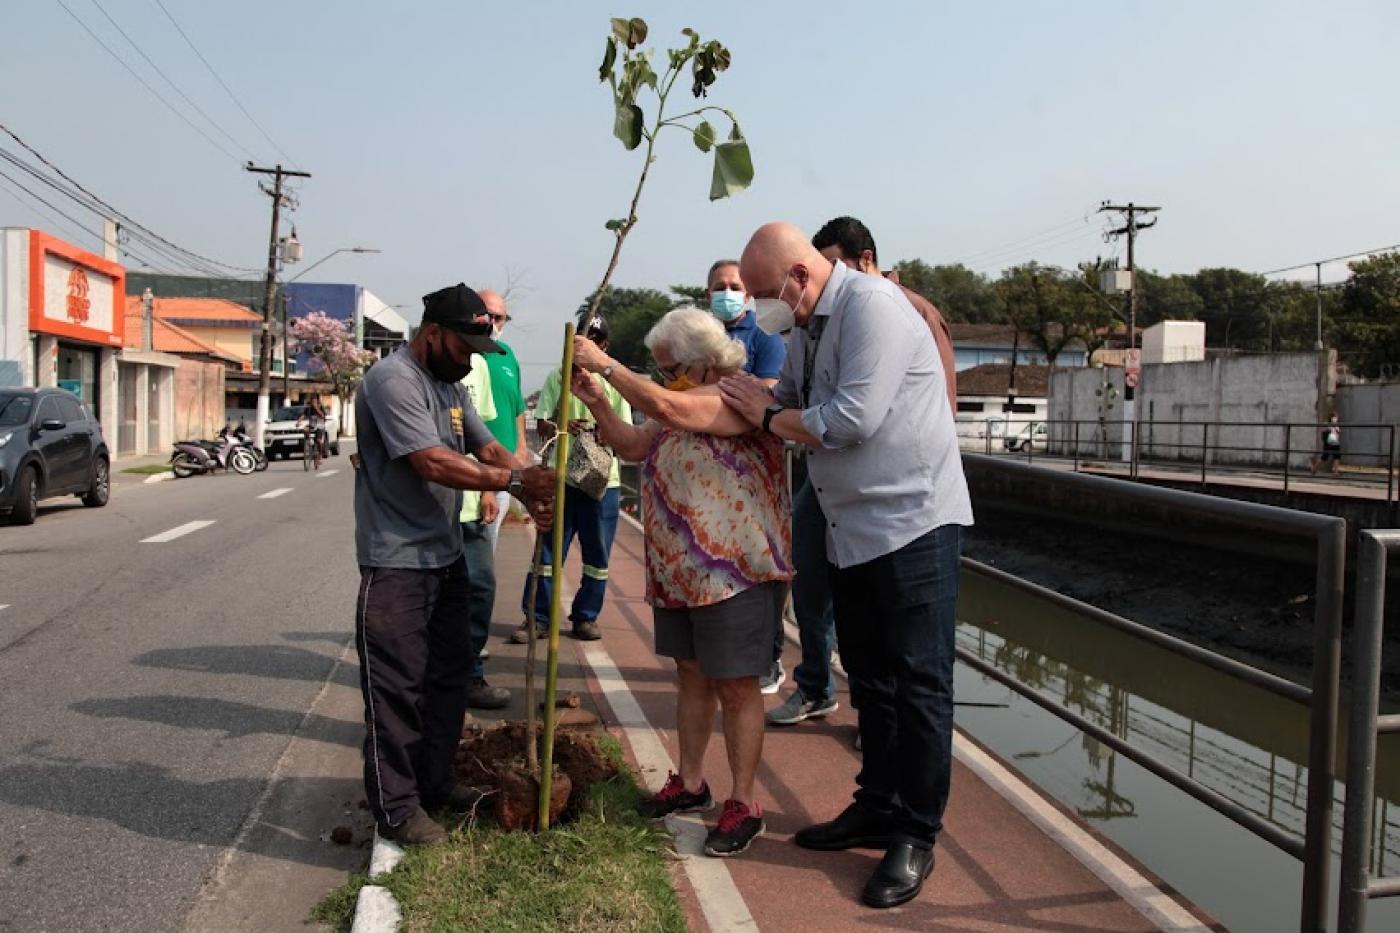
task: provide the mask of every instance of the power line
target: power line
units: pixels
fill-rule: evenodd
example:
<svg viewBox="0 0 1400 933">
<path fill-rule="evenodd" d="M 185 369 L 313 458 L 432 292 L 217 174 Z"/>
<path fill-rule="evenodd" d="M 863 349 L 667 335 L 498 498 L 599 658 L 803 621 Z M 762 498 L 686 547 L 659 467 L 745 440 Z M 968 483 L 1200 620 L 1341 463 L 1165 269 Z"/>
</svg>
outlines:
<svg viewBox="0 0 1400 933">
<path fill-rule="evenodd" d="M 77 194 L 47 176 L 33 166 L 0 148 L 0 159 L 23 171 L 31 177 L 105 220 L 112 217 L 113 212 L 94 205 L 93 201 Z M 128 235 L 140 241 L 146 246 L 176 262 L 205 275 L 222 276 L 222 272 L 207 264 L 188 258 L 175 250 L 167 248 L 137 225 L 127 230 Z"/>
<path fill-rule="evenodd" d="M 1360 251 L 1330 258 L 1313 261 L 1267 271 L 1259 274 L 1265 276 L 1312 267 L 1323 264 L 1376 254 L 1400 250 L 1400 243 L 1373 249 Z"/>
<path fill-rule="evenodd" d="M 86 188 L 1 122 L 0 129 L 55 174 L 89 198 L 111 215 L 123 221 L 129 229 L 139 231 L 182 254 L 204 263 L 235 272 L 256 272 L 261 270 L 236 266 L 207 257 L 177 245 L 141 224 Z M 1 150 L 0 154 L 23 167 L 23 163 Z M 81 199 L 68 192 L 63 192 L 81 204 Z M 36 177 L 43 177 L 36 173 Z"/>
<path fill-rule="evenodd" d="M 1099 234 L 1097 230 L 1087 229 L 1073 232 L 1066 236 L 1062 235 L 1043 242 L 1032 243 L 1015 250 L 1008 251 L 999 256 L 992 256 L 971 266 L 976 271 L 995 271 L 1000 266 L 1015 265 L 1018 261 L 1042 252 L 1082 241 L 1090 237 L 1098 238 Z"/>
<path fill-rule="evenodd" d="M 179 86 L 161 68 L 131 37 L 108 12 L 99 0 L 90 0 L 103 16 L 141 57 L 182 98 L 217 131 L 236 147 L 251 157 L 256 155 L 234 137 L 206 112 Z"/>
<path fill-rule="evenodd" d="M 238 156 L 225 147 L 192 121 L 161 94 L 108 45 L 62 0 L 55 0 L 82 29 L 105 51 L 112 57 L 148 91 L 185 123 L 221 152 L 234 161 L 238 161 Z"/>
<path fill-rule="evenodd" d="M 1086 223 L 1085 218 L 1080 217 L 1050 227 L 1036 233 L 966 255 L 952 261 L 956 263 L 965 263 L 992 254 L 1000 253 L 1031 240 L 1038 239 L 1051 234 L 1056 234 L 1068 227 Z"/>
<path fill-rule="evenodd" d="M 0 169 L 0 177 L 5 179 L 35 200 L 44 205 L 89 235 L 93 235 L 81 222 L 6 173 Z M 147 266 L 165 272 L 170 271 L 160 267 L 148 258 L 137 252 L 122 246 L 123 251 L 138 259 Z"/>
<path fill-rule="evenodd" d="M 249 121 L 276 151 L 291 163 L 298 162 L 286 153 L 254 117 L 202 53 L 161 0 L 154 1 L 186 43 Z"/>
</svg>

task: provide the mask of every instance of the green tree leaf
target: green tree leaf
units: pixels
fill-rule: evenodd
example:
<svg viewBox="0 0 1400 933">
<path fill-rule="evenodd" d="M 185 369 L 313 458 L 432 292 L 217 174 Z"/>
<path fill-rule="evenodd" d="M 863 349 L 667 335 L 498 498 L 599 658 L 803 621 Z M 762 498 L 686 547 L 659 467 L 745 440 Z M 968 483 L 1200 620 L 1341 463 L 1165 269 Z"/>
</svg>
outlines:
<svg viewBox="0 0 1400 933">
<path fill-rule="evenodd" d="M 753 182 L 754 170 L 751 155 L 746 141 L 741 138 L 720 143 L 715 146 L 715 159 L 710 196 L 711 201 L 731 196 L 745 189 Z"/>
<path fill-rule="evenodd" d="M 640 107 L 632 103 L 622 103 L 616 108 L 615 117 L 614 134 L 624 145 L 629 151 L 637 148 L 640 144 L 642 138 L 643 114 Z"/>
<path fill-rule="evenodd" d="M 615 17 L 610 19 L 611 26 L 614 37 L 620 42 L 627 43 L 631 31 L 629 20 Z"/>
<path fill-rule="evenodd" d="M 714 144 L 716 140 L 716 133 L 714 127 L 706 121 L 702 121 L 693 131 L 693 139 L 697 147 L 703 152 L 708 152 Z"/>
<path fill-rule="evenodd" d="M 648 27 L 645 21 L 637 16 L 629 20 L 618 18 L 611 18 L 611 24 L 614 36 L 629 49 L 633 49 L 646 40 L 648 32 Z"/>
<path fill-rule="evenodd" d="M 617 218 L 619 219 L 610 219 L 605 224 L 605 229 L 612 231 L 616 231 L 622 228 L 625 223 L 625 219 Z"/>
<path fill-rule="evenodd" d="M 610 37 L 607 41 L 606 45 L 604 58 L 599 70 L 599 81 L 607 80 L 612 75 L 617 53 L 617 43 L 615 39 Z"/>
</svg>

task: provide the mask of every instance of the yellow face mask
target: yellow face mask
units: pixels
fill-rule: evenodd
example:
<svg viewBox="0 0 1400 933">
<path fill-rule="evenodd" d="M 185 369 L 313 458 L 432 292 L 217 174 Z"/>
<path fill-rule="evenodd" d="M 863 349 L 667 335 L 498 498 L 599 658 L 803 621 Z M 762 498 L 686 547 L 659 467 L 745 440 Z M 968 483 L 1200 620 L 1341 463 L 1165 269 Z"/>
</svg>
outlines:
<svg viewBox="0 0 1400 933">
<path fill-rule="evenodd" d="M 666 384 L 665 388 L 672 391 L 682 392 L 701 387 L 700 385 L 692 380 L 687 373 L 683 372 L 676 378 Z"/>
</svg>

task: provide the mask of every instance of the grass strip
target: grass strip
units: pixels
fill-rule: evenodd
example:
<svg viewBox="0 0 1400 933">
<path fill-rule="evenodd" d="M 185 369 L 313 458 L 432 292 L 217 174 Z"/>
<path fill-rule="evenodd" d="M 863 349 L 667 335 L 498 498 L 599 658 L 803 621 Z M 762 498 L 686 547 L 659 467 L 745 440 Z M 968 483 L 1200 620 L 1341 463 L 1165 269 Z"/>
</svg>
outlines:
<svg viewBox="0 0 1400 933">
<path fill-rule="evenodd" d="M 170 472 L 170 467 L 168 463 L 161 464 L 151 464 L 126 468 L 120 471 L 125 474 L 152 475 Z"/>
<path fill-rule="evenodd" d="M 447 845 L 409 851 L 395 871 L 376 882 L 389 888 L 402 907 L 404 931 L 490 930 L 649 931 L 684 932 L 686 922 L 671 881 L 671 839 L 665 832 L 641 819 L 634 810 L 640 791 L 624 763 L 617 778 L 593 786 L 587 806 L 576 821 L 542 834 L 502 832 L 493 822 L 483 821 L 453 829 Z M 311 919 L 348 931 L 359 888 L 368 881 L 360 874 L 326 897 L 314 910 Z M 623 761 L 616 739 L 603 736 L 599 742 L 611 759 Z"/>
</svg>

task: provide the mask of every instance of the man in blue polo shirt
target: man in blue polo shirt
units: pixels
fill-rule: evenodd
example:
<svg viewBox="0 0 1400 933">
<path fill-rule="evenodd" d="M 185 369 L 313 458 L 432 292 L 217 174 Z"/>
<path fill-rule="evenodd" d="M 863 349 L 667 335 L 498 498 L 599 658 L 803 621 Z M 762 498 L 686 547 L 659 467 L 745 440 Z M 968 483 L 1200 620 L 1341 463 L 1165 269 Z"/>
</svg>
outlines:
<svg viewBox="0 0 1400 933">
<path fill-rule="evenodd" d="M 770 387 L 776 384 L 786 356 L 786 346 L 781 335 L 765 333 L 757 327 L 748 294 L 741 277 L 737 260 L 721 259 L 711 265 L 707 280 L 710 310 L 725 326 L 730 337 L 745 345 L 747 352 L 746 372 L 757 377 Z M 784 632 L 780 625 L 774 636 L 773 661 L 769 673 L 760 679 L 761 693 L 776 694 L 787 677 L 781 663 L 784 641 Z"/>
</svg>

